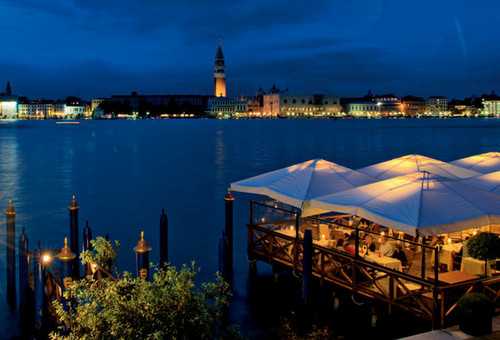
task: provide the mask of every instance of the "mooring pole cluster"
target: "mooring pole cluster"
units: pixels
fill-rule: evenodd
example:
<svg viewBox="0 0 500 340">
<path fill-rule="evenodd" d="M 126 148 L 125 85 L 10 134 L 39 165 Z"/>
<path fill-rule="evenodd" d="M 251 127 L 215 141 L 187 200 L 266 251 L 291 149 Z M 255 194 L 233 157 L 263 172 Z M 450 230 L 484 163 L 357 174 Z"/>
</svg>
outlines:
<svg viewBox="0 0 500 340">
<path fill-rule="evenodd" d="M 58 251 L 52 250 L 43 250 L 39 241 L 36 249 L 30 252 L 28 237 L 23 227 L 18 239 L 18 251 L 19 309 L 21 324 L 22 338 L 29 338 L 35 335 L 43 338 L 47 334 L 48 306 L 56 291 L 58 285 L 63 291 L 71 285 L 73 281 L 81 278 L 79 260 L 80 251 L 92 250 L 92 231 L 87 220 L 82 232 L 82 245 L 79 241 L 79 225 L 78 220 L 79 206 L 75 195 L 73 195 L 68 207 L 69 215 L 69 237 L 64 238 L 63 246 Z M 6 281 L 7 303 L 13 312 L 17 307 L 16 257 L 16 212 L 13 201 L 9 200 L 5 211 L 6 225 L 6 256 L 7 264 Z M 152 248 L 143 236 L 145 232 L 141 231 L 139 240 L 134 248 L 136 256 L 137 276 L 147 280 L 151 279 L 150 266 L 150 255 Z M 163 268 L 169 264 L 168 248 L 169 241 L 168 232 L 168 218 L 164 208 L 160 216 L 159 241 L 160 258 L 159 263 Z M 55 279 L 50 270 L 53 259 L 59 260 L 59 276 Z M 94 274 L 95 268 L 90 264 L 85 264 L 84 275 L 91 278 Z M 109 233 L 105 237 L 109 242 Z M 111 262 L 109 268 L 113 267 Z"/>
</svg>

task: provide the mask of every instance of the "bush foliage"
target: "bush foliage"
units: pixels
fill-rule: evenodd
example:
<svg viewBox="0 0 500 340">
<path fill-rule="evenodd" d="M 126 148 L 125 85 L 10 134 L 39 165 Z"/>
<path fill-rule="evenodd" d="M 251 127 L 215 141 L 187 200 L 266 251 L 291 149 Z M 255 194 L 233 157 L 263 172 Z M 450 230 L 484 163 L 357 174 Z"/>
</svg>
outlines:
<svg viewBox="0 0 500 340">
<path fill-rule="evenodd" d="M 467 245 L 469 254 L 474 258 L 482 260 L 486 260 L 500 258 L 500 237 L 496 234 L 492 233 L 482 232 L 473 237 L 467 241 Z"/>
<path fill-rule="evenodd" d="M 50 338 L 71 340 L 75 339 L 208 339 L 237 337 L 237 332 L 225 326 L 224 317 L 231 297 L 230 288 L 226 282 L 217 275 L 216 280 L 197 286 L 195 282 L 197 271 L 196 265 L 184 266 L 178 270 L 172 266 L 153 269 L 152 281 L 144 280 L 126 272 L 116 278 L 105 278 L 97 280 L 86 278 L 75 282 L 64 293 L 64 301 L 54 301 L 53 305 L 60 325 L 58 329 L 50 334 Z M 94 252 L 83 256 L 84 261 L 103 261 L 101 265 L 106 265 L 110 257 L 103 254 L 114 255 L 110 252 L 113 248 L 110 242 L 102 238 L 94 243 Z"/>
</svg>

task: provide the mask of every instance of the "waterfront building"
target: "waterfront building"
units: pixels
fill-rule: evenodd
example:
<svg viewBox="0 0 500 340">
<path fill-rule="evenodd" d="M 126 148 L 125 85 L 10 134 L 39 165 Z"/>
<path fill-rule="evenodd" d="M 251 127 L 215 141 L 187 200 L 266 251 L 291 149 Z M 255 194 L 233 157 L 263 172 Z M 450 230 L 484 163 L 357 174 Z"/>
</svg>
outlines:
<svg viewBox="0 0 500 340">
<path fill-rule="evenodd" d="M 16 119 L 18 115 L 18 97 L 12 94 L 12 88 L 10 82 L 7 82 L 5 90 L 3 93 L 0 93 L 0 118 L 12 119 Z"/>
<path fill-rule="evenodd" d="M 205 114 L 210 96 L 206 95 L 153 95 L 141 95 L 133 91 L 130 95 L 114 95 L 100 104 L 104 114 L 135 114 L 133 115 L 172 117 L 183 115 L 193 116 L 197 116 Z"/>
<path fill-rule="evenodd" d="M 48 118 L 55 119 L 60 119 L 65 118 L 65 109 L 66 103 L 63 101 L 59 100 L 55 102 L 54 101 L 54 105 L 52 113 Z"/>
<path fill-rule="evenodd" d="M 380 116 L 379 106 L 375 102 L 371 101 L 365 101 L 359 100 L 357 101 L 350 102 L 346 104 L 346 111 L 348 115 L 355 117 L 362 118 L 360 117 L 367 118 L 374 118 Z"/>
<path fill-rule="evenodd" d="M 46 119 L 52 116 L 54 109 L 54 105 L 53 101 L 41 99 L 39 100 L 31 100 L 33 101 L 25 100 L 18 102 L 18 118 L 23 119 Z"/>
<path fill-rule="evenodd" d="M 214 68 L 214 96 L 219 97 L 226 97 L 227 94 L 226 91 L 225 66 L 224 57 L 220 44 L 217 48 L 215 59 Z"/>
<path fill-rule="evenodd" d="M 438 116 L 447 114 L 448 110 L 448 101 L 446 97 L 442 96 L 432 96 L 427 99 L 426 104 L 426 115 L 433 116 Z"/>
<path fill-rule="evenodd" d="M 18 104 L 17 97 L 13 96 L 3 96 L 1 97 L 0 98 L 0 117 L 8 119 L 16 119 L 18 115 Z"/>
<path fill-rule="evenodd" d="M 333 116 L 337 116 L 340 114 L 341 110 L 340 102 L 338 97 L 319 94 L 315 95 L 279 95 L 279 115 L 283 117 L 314 117 Z"/>
<path fill-rule="evenodd" d="M 73 119 L 83 117 L 85 112 L 85 105 L 81 104 L 66 104 L 64 110 L 64 117 L 66 118 Z"/>
<path fill-rule="evenodd" d="M 483 115 L 485 116 L 500 117 L 500 99 L 493 99 L 489 100 L 483 100 L 482 104 L 483 104 L 482 116 Z"/>
<path fill-rule="evenodd" d="M 246 99 L 247 105 L 247 115 L 248 117 L 252 117 L 259 118 L 263 116 L 262 114 L 263 110 L 263 95 L 256 95 L 258 96 L 244 98 Z"/>
<path fill-rule="evenodd" d="M 424 114 L 426 109 L 426 103 L 424 99 L 425 98 L 420 97 L 410 96 L 406 96 L 401 99 L 401 109 L 403 114 L 408 117 L 416 117 Z"/>
<path fill-rule="evenodd" d="M 402 109 L 401 102 L 400 98 L 392 94 L 386 94 L 382 95 L 377 95 L 372 97 L 371 100 L 376 103 L 378 107 L 379 115 L 383 117 L 398 116 L 402 114 Z"/>
<path fill-rule="evenodd" d="M 280 115 L 280 94 L 278 93 L 271 93 L 263 95 L 263 102 L 262 115 L 265 117 L 276 117 Z"/>
<path fill-rule="evenodd" d="M 496 95 L 497 94 L 493 91 L 488 95 L 482 95 L 481 98 L 481 109 L 480 111 L 481 115 L 491 117 L 500 117 L 500 97 Z"/>
<path fill-rule="evenodd" d="M 228 119 L 226 118 L 234 118 L 245 117 L 247 116 L 248 108 L 247 101 L 243 99 L 236 98 L 222 97 L 213 97 L 208 100 L 207 114 L 212 117 Z"/>
</svg>

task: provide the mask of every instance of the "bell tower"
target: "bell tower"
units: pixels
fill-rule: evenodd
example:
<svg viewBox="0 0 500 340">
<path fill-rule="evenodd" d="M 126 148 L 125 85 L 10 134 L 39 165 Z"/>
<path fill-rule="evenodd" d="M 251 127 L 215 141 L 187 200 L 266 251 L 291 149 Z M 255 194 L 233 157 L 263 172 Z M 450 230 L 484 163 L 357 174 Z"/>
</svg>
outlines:
<svg viewBox="0 0 500 340">
<path fill-rule="evenodd" d="M 224 57 L 220 43 L 216 51 L 214 67 L 214 95 L 217 97 L 226 97 L 226 89 L 225 70 Z"/>
</svg>

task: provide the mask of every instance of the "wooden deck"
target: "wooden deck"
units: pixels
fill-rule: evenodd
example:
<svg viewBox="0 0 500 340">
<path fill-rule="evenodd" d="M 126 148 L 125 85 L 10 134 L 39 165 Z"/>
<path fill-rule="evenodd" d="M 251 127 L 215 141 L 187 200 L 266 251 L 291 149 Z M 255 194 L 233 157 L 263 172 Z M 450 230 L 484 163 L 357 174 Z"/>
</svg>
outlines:
<svg viewBox="0 0 500 340">
<path fill-rule="evenodd" d="M 431 264 L 429 257 L 425 259 L 426 249 L 422 246 L 422 263 L 421 272 L 416 275 L 382 265 L 365 257 L 357 256 L 332 247 L 325 247 L 313 242 L 312 275 L 319 280 L 361 295 L 410 312 L 418 317 L 431 321 L 435 330 L 453 322 L 453 312 L 456 308 L 458 299 L 467 292 L 478 291 L 485 293 L 496 301 L 500 294 L 500 277 L 480 278 L 463 281 L 459 279 L 464 275 L 444 274 L 442 281 L 438 268 L 432 261 L 432 270 L 424 269 Z M 303 240 L 295 232 L 284 233 L 273 230 L 273 226 L 282 224 L 295 225 L 295 230 L 299 230 L 301 222 L 298 213 L 291 211 L 285 216 L 285 210 L 255 202 L 251 202 L 250 222 L 248 226 L 248 260 L 260 261 L 285 267 L 298 273 L 302 273 L 303 253 Z M 269 216 L 270 210 L 279 210 L 279 217 L 273 220 Z M 259 216 L 258 210 L 264 208 L 266 211 L 265 218 Z M 332 221 L 322 221 L 328 224 Z"/>
</svg>

